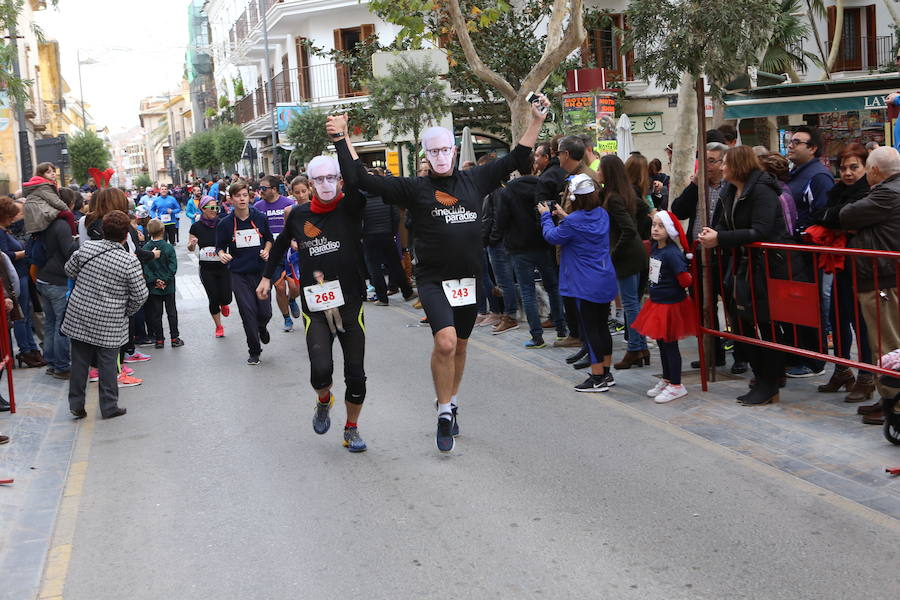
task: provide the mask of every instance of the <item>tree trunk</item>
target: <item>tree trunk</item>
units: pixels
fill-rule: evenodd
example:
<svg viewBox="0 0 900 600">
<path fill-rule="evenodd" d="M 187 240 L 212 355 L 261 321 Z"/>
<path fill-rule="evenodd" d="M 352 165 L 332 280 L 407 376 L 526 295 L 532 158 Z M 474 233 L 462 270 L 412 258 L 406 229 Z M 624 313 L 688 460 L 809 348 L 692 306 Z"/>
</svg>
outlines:
<svg viewBox="0 0 900 600">
<path fill-rule="evenodd" d="M 673 152 L 672 169 L 670 185 L 670 198 L 678 197 L 689 183 L 694 170 L 698 129 L 696 93 L 694 88 L 695 80 L 690 74 L 684 73 L 678 89 L 677 125 L 673 138 Z"/>
<path fill-rule="evenodd" d="M 831 46 L 826 65 L 826 72 L 830 73 L 834 67 L 836 61 L 840 50 L 843 27 L 844 10 L 843 5 L 843 0 L 835 0 L 835 18 L 834 29 L 831 41 Z"/>
<path fill-rule="evenodd" d="M 790 82 L 795 83 L 800 82 L 800 78 L 793 66 L 787 65 L 785 70 Z M 894 0 L 887 0 L 890 1 Z"/>
<path fill-rule="evenodd" d="M 820 58 L 824 68 L 824 79 L 830 80 L 831 78 L 829 69 L 827 67 L 827 61 L 816 21 L 813 13 L 811 0 L 806 0 L 807 7 L 808 9 L 806 15 L 815 39 Z M 885 0 L 889 2 L 893 0 Z"/>
<path fill-rule="evenodd" d="M 512 138 L 510 143 L 516 144 L 530 123 L 531 117 L 531 106 L 527 101 L 527 94 L 531 91 L 527 91 L 523 94 L 519 94 L 514 101 L 509 103 L 511 118 L 510 129 Z"/>
<path fill-rule="evenodd" d="M 883 0 L 883 3 L 894 23 L 895 29 L 900 29 L 900 16 L 897 11 L 896 7 L 894 6 L 895 0 Z"/>
</svg>

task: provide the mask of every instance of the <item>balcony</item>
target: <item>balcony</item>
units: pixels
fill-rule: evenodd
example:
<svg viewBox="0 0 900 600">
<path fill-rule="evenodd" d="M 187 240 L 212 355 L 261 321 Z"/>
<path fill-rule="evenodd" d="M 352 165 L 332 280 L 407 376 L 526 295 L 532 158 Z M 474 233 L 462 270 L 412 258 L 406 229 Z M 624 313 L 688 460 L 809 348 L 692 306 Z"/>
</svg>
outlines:
<svg viewBox="0 0 900 600">
<path fill-rule="evenodd" d="M 841 39 L 838 55 L 831 72 L 862 71 L 876 71 L 885 66 L 894 66 L 894 59 L 895 37 L 891 35 L 874 37 L 860 36 L 846 36 Z M 831 46 L 830 40 L 827 44 L 827 50 L 830 54 Z"/>
<path fill-rule="evenodd" d="M 285 103 L 324 104 L 336 103 L 366 95 L 367 91 L 351 89 L 349 78 L 343 65 L 332 63 L 327 63 L 296 69 L 282 71 L 271 80 L 271 94 L 267 93 L 264 85 L 237 101 L 235 107 L 235 119 L 238 124 L 243 125 L 268 114 L 276 105 Z"/>
</svg>

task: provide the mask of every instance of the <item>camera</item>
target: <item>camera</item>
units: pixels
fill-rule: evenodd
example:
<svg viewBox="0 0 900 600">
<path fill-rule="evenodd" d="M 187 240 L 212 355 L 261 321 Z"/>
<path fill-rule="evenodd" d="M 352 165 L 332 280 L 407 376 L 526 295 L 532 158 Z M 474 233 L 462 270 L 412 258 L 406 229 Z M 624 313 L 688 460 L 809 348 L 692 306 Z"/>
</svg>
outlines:
<svg viewBox="0 0 900 600">
<path fill-rule="evenodd" d="M 528 102 L 534 104 L 540 102 L 540 97 L 536 93 L 532 91 L 529 95 L 527 99 Z M 547 114 L 549 107 L 547 106 L 539 106 L 539 109 L 543 114 Z"/>
</svg>

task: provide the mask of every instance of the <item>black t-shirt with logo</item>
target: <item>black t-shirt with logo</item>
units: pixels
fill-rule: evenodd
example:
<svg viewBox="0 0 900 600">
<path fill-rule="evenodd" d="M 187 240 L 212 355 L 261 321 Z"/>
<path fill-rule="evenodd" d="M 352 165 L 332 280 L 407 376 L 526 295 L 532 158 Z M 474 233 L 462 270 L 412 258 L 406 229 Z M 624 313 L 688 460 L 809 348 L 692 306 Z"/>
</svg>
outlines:
<svg viewBox="0 0 900 600">
<path fill-rule="evenodd" d="M 361 218 L 366 199 L 357 192 L 346 193 L 334 211 L 319 214 L 312 211 L 310 203 L 294 206 L 286 220 L 284 229 L 277 239 L 262 276 L 272 279 L 292 241 L 297 241 L 301 288 L 317 284 L 313 273 L 322 271 L 325 281 L 339 280 L 345 302 L 354 301 L 363 295 L 365 271 L 361 249 Z M 301 298 L 306 309 L 305 297 L 301 292 Z"/>
<path fill-rule="evenodd" d="M 204 248 L 211 247 L 215 250 L 216 242 L 216 229 L 198 221 L 192 224 L 189 233 L 198 239 L 197 248 L 202 251 Z M 228 268 L 218 259 L 214 261 L 199 260 L 200 269 L 204 271 L 223 271 Z"/>
<path fill-rule="evenodd" d="M 515 170 L 528 174 L 530 149 L 518 144 L 510 154 L 465 171 L 456 170 L 448 177 L 382 177 L 369 174 L 361 160 L 353 161 L 345 140 L 335 143 L 344 181 L 344 189 L 363 189 L 372 194 L 381 196 L 387 204 L 395 204 L 407 209 L 412 222 L 417 263 L 416 278 L 418 282 L 431 282 L 479 276 L 482 270 L 481 214 L 484 197 L 496 189 Z"/>
</svg>

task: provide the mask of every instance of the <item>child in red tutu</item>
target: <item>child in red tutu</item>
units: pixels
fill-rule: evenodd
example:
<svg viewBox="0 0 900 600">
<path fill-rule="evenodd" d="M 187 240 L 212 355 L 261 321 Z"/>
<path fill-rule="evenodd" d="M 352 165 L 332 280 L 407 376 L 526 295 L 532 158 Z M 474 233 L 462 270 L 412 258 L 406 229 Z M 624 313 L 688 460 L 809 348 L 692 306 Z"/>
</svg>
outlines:
<svg viewBox="0 0 900 600">
<path fill-rule="evenodd" d="M 647 394 L 657 403 L 666 403 L 687 395 L 687 390 L 681 383 L 681 371 L 682 361 L 678 345 L 678 339 L 696 335 L 697 321 L 695 305 L 684 289 L 691 284 L 690 262 L 692 254 L 685 254 L 683 248 L 689 248 L 681 223 L 670 211 L 659 211 L 654 216 L 651 231 L 652 246 L 650 260 L 649 285 L 649 298 L 633 324 L 633 330 L 657 340 L 660 353 L 664 377 Z"/>
</svg>

